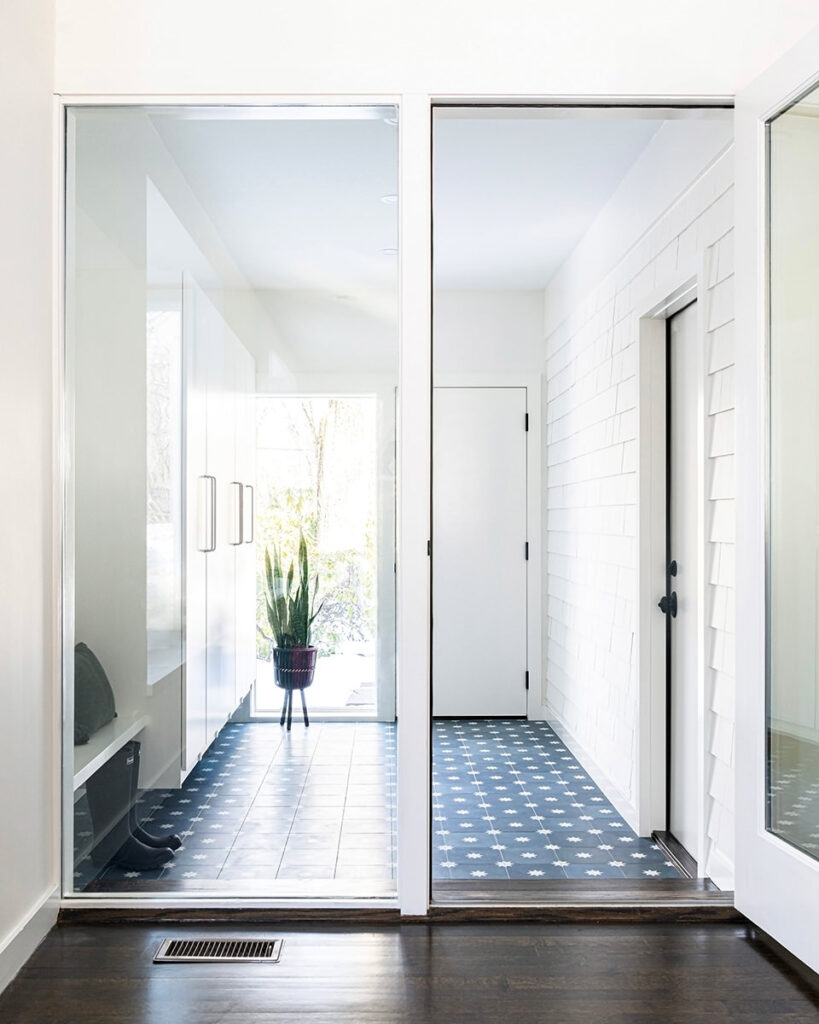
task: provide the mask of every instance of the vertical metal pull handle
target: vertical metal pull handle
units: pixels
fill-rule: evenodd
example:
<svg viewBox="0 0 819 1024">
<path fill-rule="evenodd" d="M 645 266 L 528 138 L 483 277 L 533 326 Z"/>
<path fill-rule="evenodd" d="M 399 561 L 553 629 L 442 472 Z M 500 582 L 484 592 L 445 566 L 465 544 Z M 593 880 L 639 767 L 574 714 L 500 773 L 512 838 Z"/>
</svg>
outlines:
<svg viewBox="0 0 819 1024">
<path fill-rule="evenodd" d="M 247 519 L 246 525 L 247 529 L 243 524 L 243 533 L 244 543 L 253 544 L 255 539 L 255 493 L 253 485 L 245 485 L 244 490 L 245 494 L 244 509 Z"/>
<path fill-rule="evenodd" d="M 209 495 L 208 478 L 200 475 L 197 479 L 197 550 L 204 553 L 208 550 L 210 533 L 209 528 Z"/>
<path fill-rule="evenodd" d="M 233 511 L 232 509 L 233 521 L 231 525 L 233 530 L 233 537 L 228 541 L 231 545 L 236 546 L 241 545 L 243 540 L 243 485 L 238 481 L 231 481 L 230 486 L 233 490 L 234 498 Z"/>
<path fill-rule="evenodd" d="M 207 550 L 211 552 L 215 551 L 217 542 L 217 484 L 215 476 L 209 476 L 210 486 L 210 544 Z"/>
<path fill-rule="evenodd" d="M 198 550 L 204 553 L 212 552 L 216 545 L 216 478 L 208 474 L 198 477 L 199 487 L 198 503 L 199 515 L 198 531 L 199 535 Z"/>
</svg>

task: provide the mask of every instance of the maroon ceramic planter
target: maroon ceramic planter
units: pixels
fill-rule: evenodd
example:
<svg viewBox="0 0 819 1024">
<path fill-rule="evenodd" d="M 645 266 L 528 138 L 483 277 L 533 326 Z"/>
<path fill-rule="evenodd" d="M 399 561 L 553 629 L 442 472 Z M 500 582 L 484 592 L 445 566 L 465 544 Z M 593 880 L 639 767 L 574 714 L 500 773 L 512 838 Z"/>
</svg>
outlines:
<svg viewBox="0 0 819 1024">
<path fill-rule="evenodd" d="M 274 657 L 275 683 L 281 688 L 291 690 L 295 689 L 302 690 L 310 686 L 313 680 L 317 657 L 317 647 L 306 647 L 284 648 L 274 647 L 273 653 Z"/>
</svg>

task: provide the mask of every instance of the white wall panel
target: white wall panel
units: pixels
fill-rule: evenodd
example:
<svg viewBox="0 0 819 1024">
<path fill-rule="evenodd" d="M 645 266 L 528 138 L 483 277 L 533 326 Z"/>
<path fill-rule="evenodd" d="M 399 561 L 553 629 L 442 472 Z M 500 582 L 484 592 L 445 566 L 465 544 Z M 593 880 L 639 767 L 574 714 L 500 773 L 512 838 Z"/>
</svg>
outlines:
<svg viewBox="0 0 819 1024">
<path fill-rule="evenodd" d="M 4 313 L 0 327 L 0 434 L 4 439 L 0 461 L 0 560 L 4 583 L 0 595 L 0 688 L 4 707 L 0 719 L 0 861 L 0 990 L 4 987 L 53 922 L 57 906 L 51 902 L 57 883 L 58 704 L 56 676 L 53 511 L 52 383 L 53 379 L 52 304 L 54 123 L 51 93 L 54 27 L 52 5 L 48 0 L 32 0 L 24 4 L 4 4 L 2 15 L 3 58 L 0 62 L 0 133 L 4 141 L 0 173 L 0 301 Z"/>
<path fill-rule="evenodd" d="M 272 4 L 267 0 L 179 0 L 171 5 L 164 0 L 60 0 L 57 85 L 64 92 L 168 93 L 433 92 L 447 93 L 624 95 L 649 92 L 692 95 L 731 94 L 818 22 L 815 7 L 803 0 L 726 0 L 719 4 L 695 0 L 679 5 L 659 5 L 651 0 L 633 0 L 615 5 L 599 0 L 579 5 L 546 5 L 528 0 L 511 0 L 501 7 L 487 3 L 472 4 L 467 13 L 461 0 L 414 4 L 354 0 L 344 5 L 313 0 L 297 4 Z"/>
</svg>

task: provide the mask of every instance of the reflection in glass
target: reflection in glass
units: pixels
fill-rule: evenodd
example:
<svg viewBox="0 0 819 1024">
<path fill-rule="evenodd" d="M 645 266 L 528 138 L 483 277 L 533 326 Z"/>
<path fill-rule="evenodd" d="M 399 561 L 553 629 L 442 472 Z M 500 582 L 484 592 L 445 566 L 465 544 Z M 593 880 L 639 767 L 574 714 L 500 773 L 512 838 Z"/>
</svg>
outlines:
<svg viewBox="0 0 819 1024">
<path fill-rule="evenodd" d="M 819 853 L 819 665 L 816 639 L 819 634 L 819 264 L 817 244 L 819 237 L 819 93 L 817 89 L 773 120 L 769 128 L 770 162 L 770 483 L 768 634 L 768 829 L 816 858 Z"/>
<path fill-rule="evenodd" d="M 148 683 L 160 680 L 182 662 L 182 551 L 184 528 L 182 510 L 183 492 L 181 479 L 182 409 L 182 345 L 181 294 L 180 290 L 171 304 L 167 298 L 148 310 L 146 332 L 146 618 L 148 653 Z"/>
<path fill-rule="evenodd" d="M 396 111 L 392 106 L 335 108 L 72 107 L 67 116 L 66 235 L 66 318 L 67 436 L 66 707 L 73 710 L 66 755 L 67 892 L 244 892 L 290 896 L 383 896 L 394 892 L 395 770 L 395 398 L 398 381 L 396 219 L 397 167 Z M 320 649 L 316 693 L 331 668 L 347 689 L 328 710 L 308 692 L 309 722 L 293 689 L 305 690 L 297 668 L 275 678 L 264 600 L 264 549 L 276 545 L 288 566 L 302 534 L 324 608 L 307 641 Z M 283 692 L 295 709 L 290 722 L 279 724 Z M 278 410 L 257 422 L 257 410 Z"/>
</svg>

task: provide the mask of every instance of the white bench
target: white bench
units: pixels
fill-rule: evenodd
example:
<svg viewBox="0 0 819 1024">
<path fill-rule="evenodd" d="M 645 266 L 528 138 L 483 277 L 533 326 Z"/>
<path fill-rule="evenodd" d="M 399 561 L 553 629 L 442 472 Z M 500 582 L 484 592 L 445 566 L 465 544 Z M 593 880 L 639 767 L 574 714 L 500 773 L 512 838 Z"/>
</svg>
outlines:
<svg viewBox="0 0 819 1024">
<path fill-rule="evenodd" d="M 74 765 L 73 788 L 75 793 L 104 764 L 120 749 L 146 727 L 150 721 L 147 715 L 135 712 L 130 714 L 121 713 L 105 726 L 93 734 L 87 744 L 76 745 L 74 749 Z"/>
</svg>

